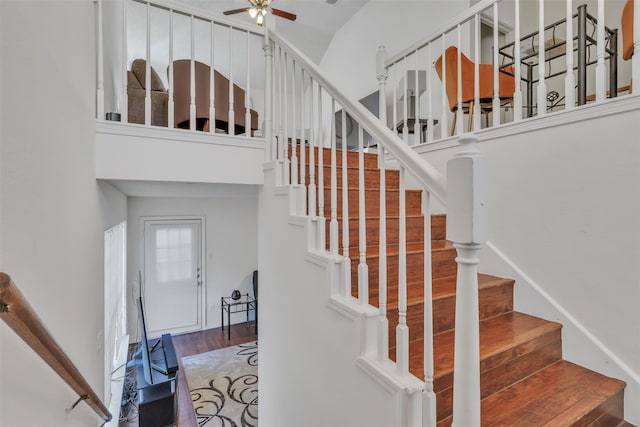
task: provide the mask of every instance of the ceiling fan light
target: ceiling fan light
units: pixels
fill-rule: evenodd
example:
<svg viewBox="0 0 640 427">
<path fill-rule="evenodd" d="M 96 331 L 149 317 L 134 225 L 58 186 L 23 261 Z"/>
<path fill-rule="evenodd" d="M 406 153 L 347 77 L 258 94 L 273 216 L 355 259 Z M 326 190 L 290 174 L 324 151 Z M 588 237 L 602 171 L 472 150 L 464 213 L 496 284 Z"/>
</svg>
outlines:
<svg viewBox="0 0 640 427">
<path fill-rule="evenodd" d="M 263 23 L 264 18 L 262 14 L 258 14 L 256 20 L 257 25 L 261 26 Z"/>
<path fill-rule="evenodd" d="M 251 18 L 256 18 L 257 14 L 258 14 L 258 10 L 254 7 L 253 7 L 248 10 L 250 11 L 248 11 Z"/>
<path fill-rule="evenodd" d="M 260 11 L 262 15 L 262 16 L 266 16 L 266 15 L 268 11 L 268 9 L 266 8 L 264 8 L 260 10 Z"/>
</svg>

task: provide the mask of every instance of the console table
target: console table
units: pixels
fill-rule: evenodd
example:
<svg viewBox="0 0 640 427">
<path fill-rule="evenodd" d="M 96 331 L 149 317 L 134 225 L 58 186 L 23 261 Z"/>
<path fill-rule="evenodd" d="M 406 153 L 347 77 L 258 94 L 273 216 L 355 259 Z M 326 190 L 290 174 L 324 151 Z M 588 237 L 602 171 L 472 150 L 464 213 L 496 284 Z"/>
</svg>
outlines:
<svg viewBox="0 0 640 427">
<path fill-rule="evenodd" d="M 227 315 L 227 330 L 228 340 L 230 340 L 231 332 L 231 325 L 230 320 L 231 314 L 246 312 L 246 321 L 249 322 L 249 312 L 253 310 L 255 317 L 255 332 L 257 335 L 257 300 L 252 297 L 248 293 L 243 295 L 238 299 L 234 299 L 231 297 L 221 297 L 221 317 L 222 329 L 224 332 L 225 324 L 225 311 Z"/>
</svg>

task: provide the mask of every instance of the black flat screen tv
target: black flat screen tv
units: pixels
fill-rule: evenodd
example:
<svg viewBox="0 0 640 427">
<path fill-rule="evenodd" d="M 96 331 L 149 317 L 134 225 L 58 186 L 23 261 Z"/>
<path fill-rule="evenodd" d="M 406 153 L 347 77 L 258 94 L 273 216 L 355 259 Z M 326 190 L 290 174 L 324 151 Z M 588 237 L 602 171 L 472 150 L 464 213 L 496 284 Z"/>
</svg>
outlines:
<svg viewBox="0 0 640 427">
<path fill-rule="evenodd" d="M 138 297 L 137 303 L 139 320 L 141 332 L 141 336 L 139 344 L 139 350 L 141 354 L 141 359 L 143 368 L 144 378 L 147 384 L 153 384 L 152 365 L 150 357 L 151 357 L 148 338 L 147 335 L 145 318 L 144 313 L 144 309 L 142 297 Z"/>
</svg>

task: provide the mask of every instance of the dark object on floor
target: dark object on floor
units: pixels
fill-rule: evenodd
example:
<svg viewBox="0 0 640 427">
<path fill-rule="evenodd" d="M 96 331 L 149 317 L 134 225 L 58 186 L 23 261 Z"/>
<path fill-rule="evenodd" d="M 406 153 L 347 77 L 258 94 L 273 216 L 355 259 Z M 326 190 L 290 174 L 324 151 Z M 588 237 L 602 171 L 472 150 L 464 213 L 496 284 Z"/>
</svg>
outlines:
<svg viewBox="0 0 640 427">
<path fill-rule="evenodd" d="M 256 269 L 253 273 L 253 288 L 254 298 L 257 302 L 258 298 L 258 272 Z"/>
</svg>

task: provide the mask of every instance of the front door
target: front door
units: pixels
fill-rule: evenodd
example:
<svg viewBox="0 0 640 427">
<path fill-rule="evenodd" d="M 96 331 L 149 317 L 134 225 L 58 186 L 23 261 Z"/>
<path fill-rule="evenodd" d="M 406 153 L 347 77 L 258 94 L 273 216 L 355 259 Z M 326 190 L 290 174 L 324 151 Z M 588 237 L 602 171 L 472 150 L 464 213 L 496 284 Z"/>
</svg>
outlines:
<svg viewBox="0 0 640 427">
<path fill-rule="evenodd" d="M 145 307 L 145 314 L 149 335 L 156 336 L 165 333 L 182 333 L 202 329 L 202 312 L 201 308 L 202 292 L 201 246 L 202 242 L 202 219 L 152 220 L 144 220 L 144 285 L 143 292 Z"/>
</svg>

